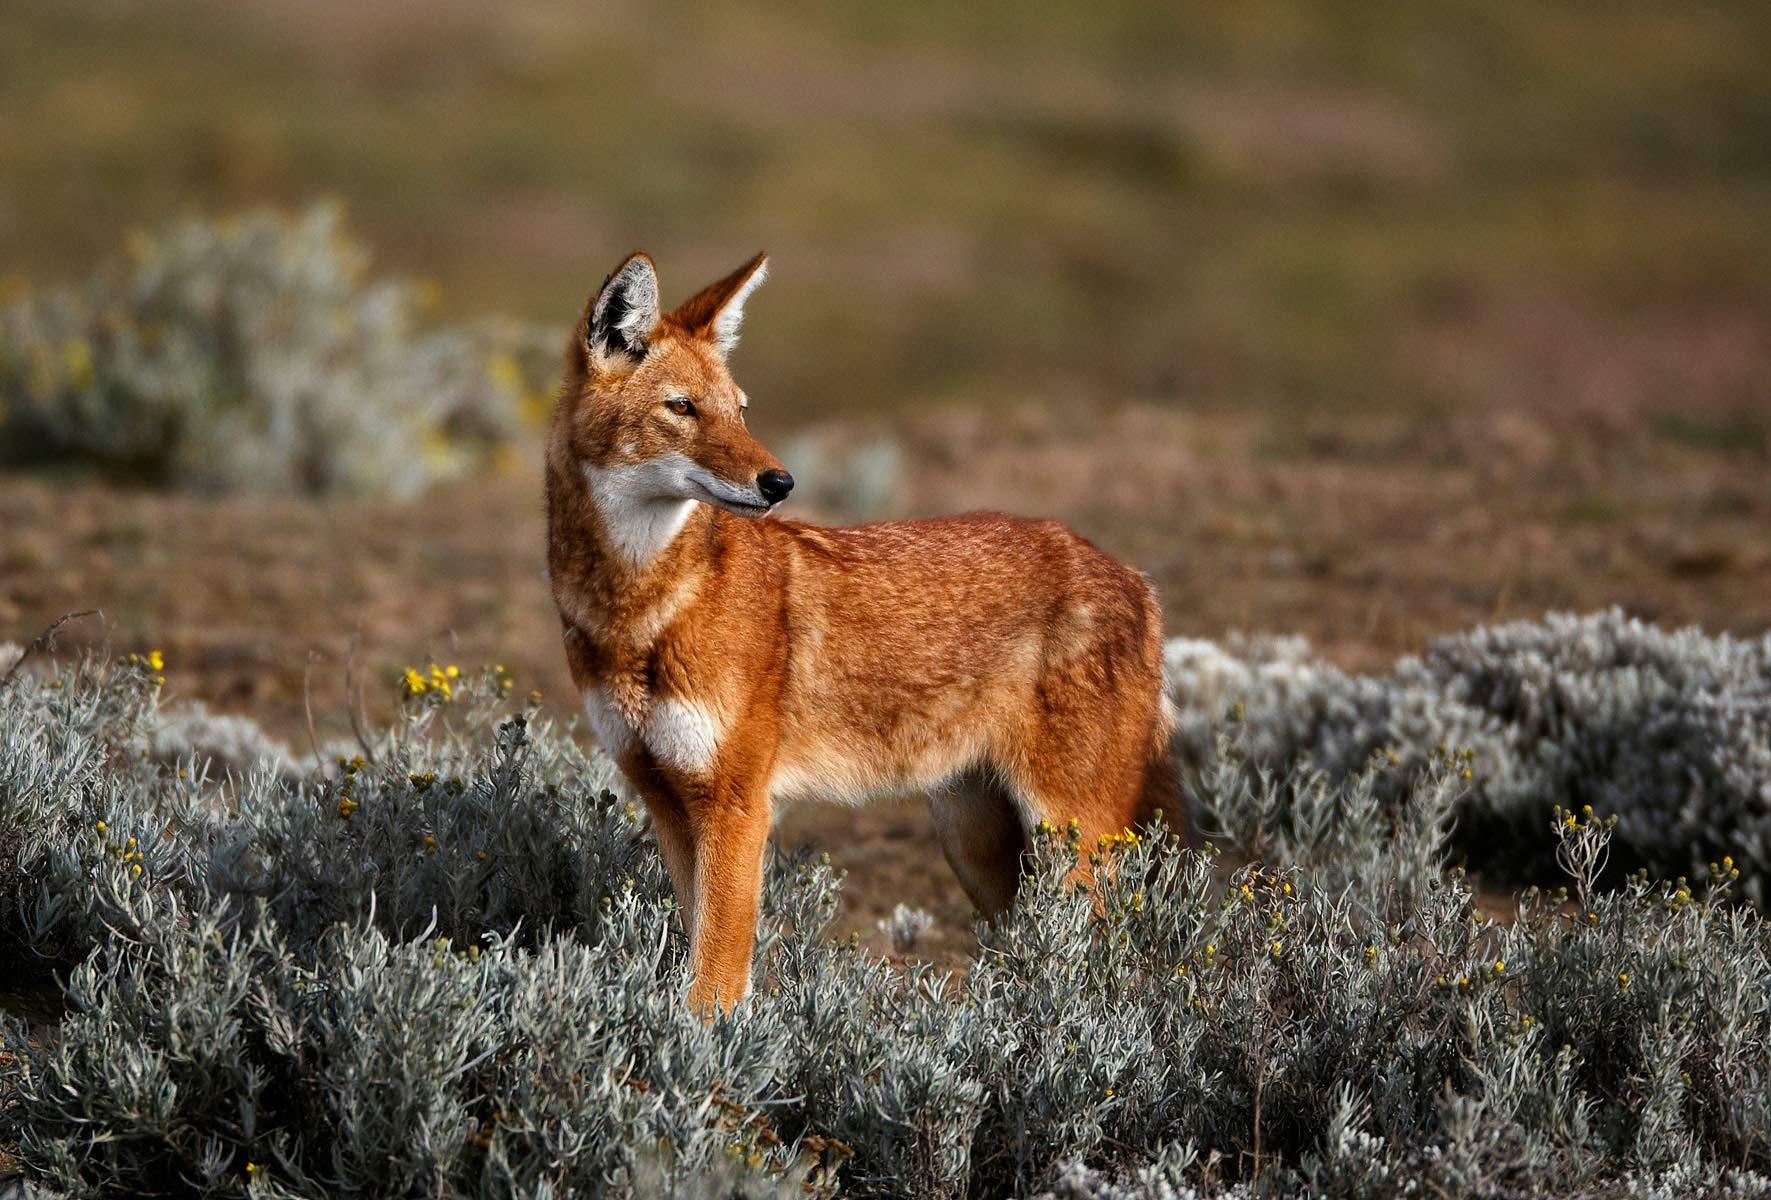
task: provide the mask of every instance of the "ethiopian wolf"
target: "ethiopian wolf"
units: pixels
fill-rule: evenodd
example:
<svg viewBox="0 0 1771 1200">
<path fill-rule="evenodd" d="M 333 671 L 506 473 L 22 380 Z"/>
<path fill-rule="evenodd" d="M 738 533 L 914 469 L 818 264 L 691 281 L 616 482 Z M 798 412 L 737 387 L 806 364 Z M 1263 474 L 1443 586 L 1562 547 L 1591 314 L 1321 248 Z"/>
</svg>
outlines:
<svg viewBox="0 0 1771 1200">
<path fill-rule="evenodd" d="M 731 1006 L 747 993 L 766 838 L 780 806 L 805 798 L 845 802 L 926 789 L 942 851 L 980 912 L 992 917 L 1012 903 L 1029 834 L 1038 822 L 1078 823 L 1087 845 L 1156 814 L 1176 822 L 1158 601 L 1143 576 L 1056 522 L 985 513 L 829 529 L 771 516 L 794 485 L 788 470 L 745 428 L 747 399 L 727 369 L 747 299 L 765 277 L 765 255 L 665 312 L 652 259 L 632 254 L 591 298 L 575 328 L 546 458 L 549 569 L 570 668 L 593 730 L 646 805 L 691 938 L 692 1004 L 705 1014 Z"/>
</svg>

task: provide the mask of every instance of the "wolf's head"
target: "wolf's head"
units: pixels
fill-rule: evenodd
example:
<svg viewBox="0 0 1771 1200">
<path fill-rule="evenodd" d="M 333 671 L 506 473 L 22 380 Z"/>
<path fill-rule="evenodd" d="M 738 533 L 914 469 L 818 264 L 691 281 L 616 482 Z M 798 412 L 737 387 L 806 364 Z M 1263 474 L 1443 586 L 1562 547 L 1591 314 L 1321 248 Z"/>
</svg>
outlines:
<svg viewBox="0 0 1771 1200">
<path fill-rule="evenodd" d="M 635 253 L 622 262 L 587 303 L 568 350 L 566 378 L 552 436 L 551 457 L 557 467 L 583 472 L 598 510 L 616 545 L 635 559 L 646 559 L 679 531 L 696 502 L 748 517 L 765 516 L 788 495 L 794 480 L 745 427 L 746 397 L 730 375 L 725 358 L 736 343 L 746 300 L 766 276 L 766 256 L 761 254 L 671 311 L 660 311 L 656 268 L 647 254 Z"/>
</svg>

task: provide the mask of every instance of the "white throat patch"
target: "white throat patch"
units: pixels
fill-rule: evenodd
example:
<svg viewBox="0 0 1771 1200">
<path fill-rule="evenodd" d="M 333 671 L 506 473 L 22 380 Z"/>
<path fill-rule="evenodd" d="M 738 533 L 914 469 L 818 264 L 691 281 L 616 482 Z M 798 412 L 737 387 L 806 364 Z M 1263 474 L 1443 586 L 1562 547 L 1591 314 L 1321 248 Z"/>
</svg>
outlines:
<svg viewBox="0 0 1771 1200">
<path fill-rule="evenodd" d="M 705 503 L 749 517 L 767 515 L 774 507 L 753 483 L 742 486 L 717 476 L 677 451 L 655 459 L 609 467 L 583 467 L 595 505 L 617 550 L 636 566 L 643 566 L 672 542 L 686 524 L 696 502 Z"/>
<path fill-rule="evenodd" d="M 597 511 L 616 550 L 635 566 L 643 566 L 669 545 L 681 531 L 692 512 L 696 501 L 688 498 L 690 473 L 697 469 L 691 461 L 677 452 L 646 462 L 601 468 L 586 466 L 584 470 Z"/>
</svg>

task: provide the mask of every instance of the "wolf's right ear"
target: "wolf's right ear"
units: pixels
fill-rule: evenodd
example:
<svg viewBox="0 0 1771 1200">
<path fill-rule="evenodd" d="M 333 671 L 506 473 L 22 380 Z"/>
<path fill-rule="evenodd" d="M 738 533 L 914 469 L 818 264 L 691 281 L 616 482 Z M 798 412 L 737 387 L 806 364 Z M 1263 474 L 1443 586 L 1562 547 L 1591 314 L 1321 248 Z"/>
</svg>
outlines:
<svg viewBox="0 0 1771 1200">
<path fill-rule="evenodd" d="M 577 333 L 590 365 L 605 363 L 611 355 L 623 355 L 636 361 L 644 357 L 649 339 L 659 319 L 659 289 L 654 264 L 647 254 L 640 252 L 630 256 L 609 276 L 587 306 Z"/>
</svg>

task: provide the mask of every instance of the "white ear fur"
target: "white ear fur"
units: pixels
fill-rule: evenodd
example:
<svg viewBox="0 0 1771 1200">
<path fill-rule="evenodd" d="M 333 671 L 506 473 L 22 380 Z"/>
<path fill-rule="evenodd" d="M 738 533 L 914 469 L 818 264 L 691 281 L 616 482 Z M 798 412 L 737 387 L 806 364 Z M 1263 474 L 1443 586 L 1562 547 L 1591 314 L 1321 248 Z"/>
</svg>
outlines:
<svg viewBox="0 0 1771 1200">
<path fill-rule="evenodd" d="M 715 314 L 711 327 L 713 338 L 722 356 L 729 355 L 732 349 L 737 345 L 746 302 L 751 293 L 766 280 L 768 269 L 765 258 L 734 292 Z"/>
<path fill-rule="evenodd" d="M 615 352 L 639 358 L 644 356 L 648 338 L 659 318 L 659 287 L 654 265 L 645 254 L 635 254 L 625 261 L 602 287 L 594 304 L 587 334 L 588 347 L 592 354 Z"/>
</svg>

